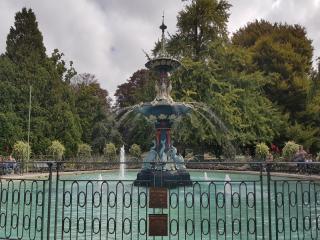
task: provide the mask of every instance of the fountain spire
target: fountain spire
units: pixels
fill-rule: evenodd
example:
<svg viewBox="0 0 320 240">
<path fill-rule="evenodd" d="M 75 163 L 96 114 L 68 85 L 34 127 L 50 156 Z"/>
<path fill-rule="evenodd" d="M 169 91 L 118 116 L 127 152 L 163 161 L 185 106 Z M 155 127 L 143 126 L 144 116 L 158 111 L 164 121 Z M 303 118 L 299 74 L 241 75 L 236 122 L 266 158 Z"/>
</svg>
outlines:
<svg viewBox="0 0 320 240">
<path fill-rule="evenodd" d="M 154 58 L 150 59 L 149 60 L 145 65 L 147 68 L 151 70 L 159 73 L 160 72 L 170 72 L 180 67 L 181 63 L 176 59 L 170 56 L 169 55 L 166 49 L 166 44 L 165 31 L 167 27 L 164 22 L 164 12 L 162 18 L 162 23 L 159 28 L 161 29 L 161 40 L 160 44 L 161 44 L 159 52 L 155 54 Z"/>
<path fill-rule="evenodd" d="M 167 27 L 164 22 L 164 13 L 162 19 L 162 23 L 159 28 L 160 28 L 162 32 L 161 41 L 161 47 L 158 53 L 152 59 L 148 59 L 149 61 L 144 65 L 149 69 L 155 73 L 159 77 L 155 85 L 156 93 L 156 97 L 152 103 L 154 105 L 167 103 L 171 104 L 174 102 L 170 94 L 172 89 L 171 81 L 169 77 L 170 73 L 180 67 L 181 63 L 176 59 L 175 59 L 168 54 L 165 47 L 166 40 L 165 37 L 165 31 Z"/>
<path fill-rule="evenodd" d="M 162 30 L 161 45 L 160 54 L 158 55 L 162 56 L 166 56 L 168 55 L 165 48 L 165 31 L 167 28 L 167 27 L 164 23 L 164 13 L 163 11 L 162 22 L 162 23 L 159 28 Z"/>
</svg>

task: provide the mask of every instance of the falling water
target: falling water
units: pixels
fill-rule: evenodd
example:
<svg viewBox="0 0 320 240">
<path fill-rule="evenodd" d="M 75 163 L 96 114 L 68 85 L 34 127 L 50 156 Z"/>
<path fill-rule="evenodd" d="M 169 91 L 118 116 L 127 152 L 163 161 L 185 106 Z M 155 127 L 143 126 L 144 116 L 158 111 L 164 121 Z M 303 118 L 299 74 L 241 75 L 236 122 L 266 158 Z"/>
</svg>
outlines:
<svg viewBox="0 0 320 240">
<path fill-rule="evenodd" d="M 120 172 L 120 179 L 124 179 L 125 173 L 125 151 L 124 144 L 121 148 L 120 153 L 120 170 L 119 168 Z"/>
<path fill-rule="evenodd" d="M 227 173 L 225 176 L 225 193 L 230 194 L 231 192 L 231 181 L 230 183 L 231 179 L 230 177 Z"/>
<path fill-rule="evenodd" d="M 204 180 L 207 180 L 205 181 L 209 180 L 207 173 L 208 172 L 204 172 Z"/>
<path fill-rule="evenodd" d="M 222 120 L 218 116 L 215 112 L 211 110 L 208 106 L 202 103 L 196 102 L 188 102 L 180 104 L 184 104 L 191 109 L 190 113 L 185 115 L 192 121 L 192 118 L 196 118 L 199 121 L 205 126 L 207 131 L 211 133 L 221 145 L 223 150 L 223 155 L 231 160 L 235 156 L 236 152 L 235 148 L 230 140 L 229 130 Z"/>
<path fill-rule="evenodd" d="M 99 174 L 98 178 L 97 179 L 97 185 L 100 186 L 101 186 L 103 182 L 101 181 L 103 181 L 102 174 Z"/>
<path fill-rule="evenodd" d="M 102 181 L 103 179 L 102 180 L 102 176 L 103 175 L 99 174 L 98 181 Z"/>
<path fill-rule="evenodd" d="M 236 149 L 232 144 L 230 132 L 225 124 L 211 108 L 205 104 L 197 102 L 176 102 L 171 104 L 173 108 L 176 105 L 183 105 L 191 110 L 183 116 L 179 116 L 174 123 L 173 128 L 179 132 L 180 120 L 184 117 L 192 122 L 196 119 L 200 124 L 204 126 L 206 131 L 213 136 L 221 146 L 223 151 L 223 156 L 229 159 L 233 159 L 236 153 Z M 138 110 L 142 107 L 142 104 L 137 104 L 132 106 L 120 109 L 117 112 L 117 127 L 126 126 L 126 130 L 132 131 L 135 127 L 135 123 L 137 119 L 144 115 Z"/>
</svg>

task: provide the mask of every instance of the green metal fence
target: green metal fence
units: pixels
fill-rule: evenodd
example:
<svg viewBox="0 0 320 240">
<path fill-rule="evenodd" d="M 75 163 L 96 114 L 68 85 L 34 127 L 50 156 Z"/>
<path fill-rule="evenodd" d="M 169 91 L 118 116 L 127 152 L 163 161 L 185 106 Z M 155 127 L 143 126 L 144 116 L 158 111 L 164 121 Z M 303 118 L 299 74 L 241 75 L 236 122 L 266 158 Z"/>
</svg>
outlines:
<svg viewBox="0 0 320 240">
<path fill-rule="evenodd" d="M 44 176 L 36 175 L 30 177 L 19 176 L 15 178 L 6 175 L 0 179 L 0 239 L 195 239 L 320 239 L 320 182 L 307 176 L 301 179 L 276 176 L 275 172 L 288 171 L 293 164 L 283 164 L 281 169 L 280 164 L 248 163 L 256 174 L 246 180 L 218 180 L 212 179 L 194 180 L 192 186 L 184 186 L 168 189 L 168 207 L 164 209 L 149 209 L 149 187 L 133 186 L 133 180 L 120 179 L 90 178 L 82 179 L 77 175 L 65 175 L 60 172 L 67 170 L 63 163 L 42 162 L 42 171 L 48 172 Z M 149 237 L 149 214 L 156 214 L 165 213 L 168 217 L 168 236 L 160 237 Z M 217 166 L 232 166 L 239 163 L 210 163 L 206 162 L 201 165 L 215 170 Z M 309 164 L 308 168 L 316 172 L 317 164 Z M 90 164 L 92 169 L 103 169 L 102 165 L 97 166 Z"/>
</svg>

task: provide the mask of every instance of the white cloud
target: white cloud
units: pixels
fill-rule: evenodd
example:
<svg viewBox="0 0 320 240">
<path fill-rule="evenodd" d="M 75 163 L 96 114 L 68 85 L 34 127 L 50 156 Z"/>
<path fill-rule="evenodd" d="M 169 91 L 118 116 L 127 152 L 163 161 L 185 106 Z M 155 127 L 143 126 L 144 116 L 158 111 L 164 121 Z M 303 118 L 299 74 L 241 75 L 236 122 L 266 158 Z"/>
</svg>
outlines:
<svg viewBox="0 0 320 240">
<path fill-rule="evenodd" d="M 165 5 L 166 10 L 166 20 L 169 24 L 168 30 L 172 32 L 175 30 L 175 25 L 176 13 L 181 7 L 182 3 L 178 0 L 168 0 L 160 2 L 155 0 L 144 0 L 126 1 L 122 0 L 94 1 L 85 0 L 51 1 L 36 0 L 18 1 L 7 0 L 0 3 L 0 51 L 4 53 L 6 36 L 14 22 L 14 14 L 24 6 L 31 7 L 36 14 L 40 29 L 43 33 L 45 45 L 49 55 L 55 47 L 64 53 L 67 60 L 72 60 L 78 72 L 87 72 L 94 73 L 100 81 L 102 86 L 107 89 L 113 95 L 118 85 L 123 82 L 136 70 L 143 67 L 146 60 L 142 49 L 149 51 L 161 33 L 158 27 L 161 22 L 161 16 Z"/>
<path fill-rule="evenodd" d="M 49 55 L 55 47 L 65 53 L 66 60 L 73 60 L 78 72 L 87 72 L 94 73 L 100 81 L 102 86 L 112 94 L 115 92 L 117 85 L 123 83 L 136 70 L 143 67 L 146 60 L 142 50 L 150 51 L 160 35 L 159 27 L 162 13 L 164 9 L 169 32 L 175 32 L 176 16 L 185 3 L 180 0 L 69 0 L 46 1 L 42 0 L 1 0 L 0 5 L 0 52 L 5 52 L 5 43 L 9 28 L 13 25 L 15 13 L 25 6 L 33 9 L 36 14 L 44 40 Z M 229 32 L 233 32 L 244 25 L 249 21 L 264 18 L 270 21 L 279 21 L 291 24 L 296 23 L 306 26 L 310 38 L 314 40 L 315 52 L 316 57 L 320 55 L 320 33 L 318 29 L 320 19 L 317 15 L 320 7 L 319 0 L 307 1 L 293 0 L 289 1 L 277 0 L 231 0 L 232 7 L 229 25 Z"/>
</svg>

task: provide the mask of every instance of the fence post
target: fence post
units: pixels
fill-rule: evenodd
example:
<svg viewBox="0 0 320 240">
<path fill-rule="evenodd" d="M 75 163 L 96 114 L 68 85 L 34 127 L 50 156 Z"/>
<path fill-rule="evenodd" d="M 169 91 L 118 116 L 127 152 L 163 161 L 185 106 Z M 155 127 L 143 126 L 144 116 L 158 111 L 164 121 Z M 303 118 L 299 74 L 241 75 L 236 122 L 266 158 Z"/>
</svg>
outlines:
<svg viewBox="0 0 320 240">
<path fill-rule="evenodd" d="M 267 183 L 268 201 L 268 223 L 269 233 L 269 237 L 268 239 L 272 240 L 272 223 L 271 206 L 271 177 L 270 173 L 271 169 L 271 163 L 267 162 L 266 166 L 267 174 Z"/>
<path fill-rule="evenodd" d="M 24 172 L 24 161 L 22 160 L 20 160 L 20 174 L 21 176 Z"/>
<path fill-rule="evenodd" d="M 263 193 L 264 195 L 263 186 L 263 170 L 264 164 L 262 163 L 260 163 L 260 185 L 261 201 L 261 206 L 262 212 L 261 210 L 262 226 L 262 239 L 264 240 L 265 238 L 265 230 L 264 226 L 265 222 L 264 215 L 264 198 Z"/>
<path fill-rule="evenodd" d="M 49 177 L 48 182 L 49 186 L 48 193 L 48 203 L 47 220 L 47 239 L 50 240 L 50 233 L 51 229 L 50 225 L 51 213 L 51 200 L 52 184 L 52 162 L 48 162 L 50 163 L 47 163 L 49 168 Z"/>
<path fill-rule="evenodd" d="M 58 197 L 59 191 L 58 193 L 59 179 L 59 174 L 60 164 L 61 164 L 60 162 L 56 162 L 56 185 L 55 206 L 55 210 L 54 227 L 54 239 L 56 240 L 57 238 L 57 226 L 58 210 Z"/>
</svg>

